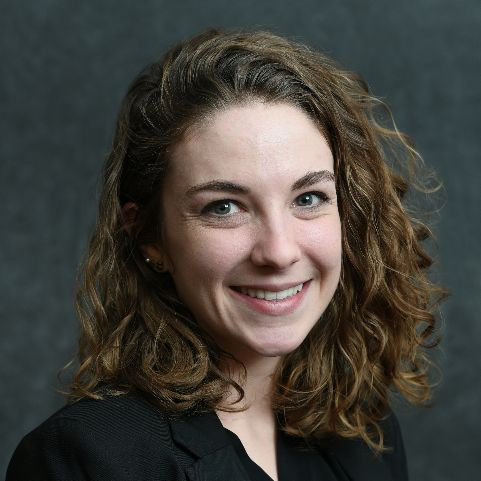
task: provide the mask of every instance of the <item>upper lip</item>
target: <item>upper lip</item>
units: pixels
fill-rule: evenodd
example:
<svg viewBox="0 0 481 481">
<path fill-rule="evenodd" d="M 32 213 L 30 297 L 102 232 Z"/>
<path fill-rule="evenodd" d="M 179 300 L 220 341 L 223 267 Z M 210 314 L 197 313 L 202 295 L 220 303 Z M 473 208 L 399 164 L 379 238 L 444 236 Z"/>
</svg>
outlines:
<svg viewBox="0 0 481 481">
<path fill-rule="evenodd" d="M 283 291 L 296 286 L 307 283 L 310 280 L 300 281 L 288 282 L 276 284 L 272 283 L 266 284 L 248 284 L 234 285 L 230 287 L 234 288 L 242 288 L 263 290 L 267 291 L 278 292 Z"/>
</svg>

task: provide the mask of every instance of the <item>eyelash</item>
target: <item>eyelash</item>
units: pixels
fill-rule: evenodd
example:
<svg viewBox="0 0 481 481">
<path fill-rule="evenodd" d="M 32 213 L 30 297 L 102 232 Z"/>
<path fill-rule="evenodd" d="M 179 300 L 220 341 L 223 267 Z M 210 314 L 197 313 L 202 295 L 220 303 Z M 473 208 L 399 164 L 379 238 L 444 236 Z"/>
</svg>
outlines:
<svg viewBox="0 0 481 481">
<path fill-rule="evenodd" d="M 296 201 L 296 200 L 304 196 L 304 197 L 311 196 L 315 196 L 319 198 L 319 202 L 317 204 L 313 205 L 306 206 L 306 205 L 302 206 L 298 205 L 297 207 L 312 209 L 313 209 L 329 202 L 330 200 L 329 196 L 326 193 L 317 191 L 313 191 L 311 192 L 306 192 L 297 196 L 293 203 L 293 205 Z"/>
<path fill-rule="evenodd" d="M 223 205 L 230 204 L 238 205 L 237 204 L 237 202 L 233 200 L 229 199 L 224 199 L 216 201 L 215 201 L 208 204 L 202 209 L 201 214 L 205 215 L 209 215 L 215 217 L 228 217 L 232 215 L 234 215 L 230 213 L 227 215 L 223 215 L 214 213 L 214 209 Z"/>
<path fill-rule="evenodd" d="M 306 192 L 297 196 L 293 202 L 293 206 L 302 209 L 315 209 L 326 203 L 330 202 L 330 197 L 326 193 L 317 191 L 310 192 Z M 236 205 L 239 210 L 237 201 L 230 199 L 220 199 L 222 200 L 215 201 L 208 204 L 202 209 L 201 214 L 215 217 L 220 218 L 225 217 L 229 217 L 235 214 L 236 212 L 232 213 L 230 212 L 225 215 L 219 214 L 214 212 L 214 208 L 229 204 Z M 310 196 L 315 196 L 320 199 L 316 204 L 312 205 L 295 205 L 296 201 L 303 196 L 305 197 Z"/>
</svg>

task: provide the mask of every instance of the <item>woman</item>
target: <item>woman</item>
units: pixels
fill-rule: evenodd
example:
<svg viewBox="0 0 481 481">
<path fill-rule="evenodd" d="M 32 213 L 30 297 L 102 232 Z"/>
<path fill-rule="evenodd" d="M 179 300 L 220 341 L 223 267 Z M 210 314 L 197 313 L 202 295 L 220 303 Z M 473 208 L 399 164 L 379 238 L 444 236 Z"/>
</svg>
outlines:
<svg viewBox="0 0 481 481">
<path fill-rule="evenodd" d="M 71 385 L 71 403 L 22 440 L 10 464 L 6 480 L 294 480 L 407 480 L 406 460 L 398 424 L 389 407 L 393 389 L 412 402 L 423 403 L 429 396 L 425 347 L 429 347 L 435 322 L 432 311 L 443 292 L 428 281 L 424 271 L 432 262 L 420 243 L 431 234 L 424 225 L 410 216 L 402 202 L 412 178 L 401 176 L 403 165 L 411 175 L 419 157 L 404 135 L 377 122 L 376 107 L 382 107 L 359 78 L 338 68 L 330 59 L 306 47 L 265 32 L 223 32 L 210 30 L 178 45 L 137 77 L 122 104 L 113 148 L 106 164 L 97 227 L 91 241 L 77 298 L 82 328 L 78 369 Z"/>
</svg>

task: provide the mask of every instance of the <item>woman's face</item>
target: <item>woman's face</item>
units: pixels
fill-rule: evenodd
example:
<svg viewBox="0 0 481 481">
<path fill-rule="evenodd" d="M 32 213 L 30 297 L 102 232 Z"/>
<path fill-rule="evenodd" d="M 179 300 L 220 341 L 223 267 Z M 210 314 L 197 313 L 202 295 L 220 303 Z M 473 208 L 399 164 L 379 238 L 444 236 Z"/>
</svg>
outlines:
<svg viewBox="0 0 481 481">
<path fill-rule="evenodd" d="M 160 254 L 171 273 L 179 296 L 189 308 L 202 328 L 215 338 L 219 345 L 242 360 L 250 356 L 279 356 L 290 352 L 300 345 L 328 305 L 338 285 L 341 266 L 341 228 L 336 199 L 332 154 L 326 141 L 314 123 L 304 112 L 290 105 L 253 102 L 231 107 L 215 113 L 206 121 L 191 130 L 172 152 L 171 165 L 162 194 L 165 240 Z"/>
</svg>

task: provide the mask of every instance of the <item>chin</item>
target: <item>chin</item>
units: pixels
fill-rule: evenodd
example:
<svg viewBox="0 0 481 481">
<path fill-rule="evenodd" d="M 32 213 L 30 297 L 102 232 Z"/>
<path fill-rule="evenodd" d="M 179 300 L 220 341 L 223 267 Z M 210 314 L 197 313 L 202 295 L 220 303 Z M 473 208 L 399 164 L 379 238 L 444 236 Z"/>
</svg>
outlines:
<svg viewBox="0 0 481 481">
<path fill-rule="evenodd" d="M 272 342 L 272 341 L 261 344 L 257 344 L 251 348 L 257 353 L 262 356 L 269 357 L 278 357 L 286 355 L 292 352 L 299 347 L 303 340 L 304 339 L 299 340 L 287 339 L 283 342 L 279 341 L 277 342 Z"/>
</svg>

